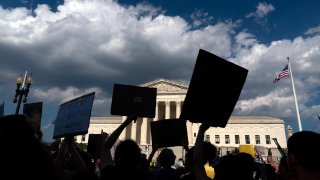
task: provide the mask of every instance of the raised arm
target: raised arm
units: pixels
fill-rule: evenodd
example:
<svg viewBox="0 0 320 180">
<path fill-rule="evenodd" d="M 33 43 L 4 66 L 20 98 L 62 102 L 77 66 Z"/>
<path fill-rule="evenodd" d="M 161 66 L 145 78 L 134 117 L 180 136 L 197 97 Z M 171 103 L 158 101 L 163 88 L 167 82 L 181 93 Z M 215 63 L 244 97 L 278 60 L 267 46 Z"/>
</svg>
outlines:
<svg viewBox="0 0 320 180">
<path fill-rule="evenodd" d="M 65 141 L 67 145 L 72 158 L 74 160 L 77 167 L 78 172 L 76 173 L 88 173 L 88 170 L 86 165 L 83 159 L 80 154 L 76 148 L 76 145 L 74 141 L 74 136 L 66 136 L 65 139 Z"/>
<path fill-rule="evenodd" d="M 133 114 L 133 115 L 128 116 L 124 122 L 113 132 L 111 134 L 107 139 L 105 143 L 104 142 L 104 146 L 108 149 L 112 149 L 111 148 L 115 143 L 126 126 L 128 126 L 132 121 L 135 122 L 137 118 L 137 115 Z"/>
<path fill-rule="evenodd" d="M 200 125 L 199 129 L 195 144 L 194 148 L 193 161 L 194 166 L 193 167 L 194 172 L 196 179 L 197 180 L 207 180 L 209 179 L 206 174 L 203 162 L 204 156 L 204 135 L 206 131 L 210 126 L 208 123 L 209 122 L 204 122 Z"/>
<path fill-rule="evenodd" d="M 112 163 L 112 158 L 110 150 L 115 143 L 126 126 L 128 126 L 131 122 L 135 122 L 137 118 L 137 115 L 135 114 L 128 116 L 124 122 L 113 132 L 111 134 L 106 140 L 102 148 L 101 157 L 101 164 L 100 168 L 102 169 L 107 165 L 111 165 Z"/>
<path fill-rule="evenodd" d="M 158 149 L 158 146 L 153 146 L 152 148 L 152 152 L 150 154 L 148 158 L 148 164 L 150 164 L 150 162 L 151 162 L 153 157 L 155 153 Z"/>
</svg>

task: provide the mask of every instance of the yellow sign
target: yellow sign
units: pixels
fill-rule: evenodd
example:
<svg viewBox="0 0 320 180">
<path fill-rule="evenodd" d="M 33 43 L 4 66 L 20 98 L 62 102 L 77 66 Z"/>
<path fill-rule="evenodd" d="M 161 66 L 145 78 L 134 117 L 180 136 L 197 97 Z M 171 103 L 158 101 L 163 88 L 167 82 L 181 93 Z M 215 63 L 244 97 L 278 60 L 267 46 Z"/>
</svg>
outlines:
<svg viewBox="0 0 320 180">
<path fill-rule="evenodd" d="M 254 159 L 255 157 L 254 145 L 248 144 L 244 144 L 246 145 L 239 145 L 239 152 L 247 153 L 253 156 Z"/>
</svg>

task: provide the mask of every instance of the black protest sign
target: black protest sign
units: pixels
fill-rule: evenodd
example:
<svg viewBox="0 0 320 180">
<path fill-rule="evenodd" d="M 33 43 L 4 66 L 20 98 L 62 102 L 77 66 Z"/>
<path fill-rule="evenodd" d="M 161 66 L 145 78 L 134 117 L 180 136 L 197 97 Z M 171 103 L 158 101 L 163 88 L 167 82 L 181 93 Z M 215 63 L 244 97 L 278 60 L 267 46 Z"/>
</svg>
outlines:
<svg viewBox="0 0 320 180">
<path fill-rule="evenodd" d="M 135 114 L 139 117 L 144 117 L 153 118 L 155 117 L 156 97 L 157 93 L 157 89 L 155 88 L 143 87 L 128 85 L 120 84 L 114 84 L 114 85 L 111 108 L 111 114 L 113 115 L 117 115 L 128 116 L 134 114 Z"/>
<path fill-rule="evenodd" d="M 27 122 L 29 123 L 36 132 L 40 132 L 41 123 L 42 111 L 43 103 L 41 102 L 37 102 L 33 103 L 28 103 L 24 104 L 23 109 L 23 113 L 26 117 Z"/>
<path fill-rule="evenodd" d="M 87 152 L 91 154 L 95 159 L 100 159 L 101 155 L 101 150 L 103 145 L 105 141 L 108 136 L 108 134 L 104 132 L 100 133 L 102 134 L 89 134 L 88 144 L 87 148 Z"/>
<path fill-rule="evenodd" d="M 163 120 L 155 121 L 151 122 L 151 128 L 152 142 L 153 146 L 155 146 L 159 148 L 162 147 L 183 146 L 188 146 L 188 139 L 187 134 L 186 121 L 178 119 L 167 119 Z"/>
<path fill-rule="evenodd" d="M 248 72 L 248 70 L 213 54 L 201 49 L 200 49 L 197 57 L 196 62 L 190 83 L 185 99 L 180 116 L 180 119 L 188 120 L 192 122 L 199 122 L 210 121 L 210 126 L 215 127 L 225 127 L 237 102 L 246 79 Z"/>
</svg>

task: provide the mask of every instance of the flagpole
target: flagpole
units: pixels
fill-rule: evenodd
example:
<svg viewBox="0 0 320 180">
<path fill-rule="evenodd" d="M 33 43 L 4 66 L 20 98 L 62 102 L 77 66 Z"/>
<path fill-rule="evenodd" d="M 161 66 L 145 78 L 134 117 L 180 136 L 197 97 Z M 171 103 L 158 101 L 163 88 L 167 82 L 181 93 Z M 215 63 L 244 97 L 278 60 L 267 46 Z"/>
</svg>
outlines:
<svg viewBox="0 0 320 180">
<path fill-rule="evenodd" d="M 287 57 L 289 70 L 290 72 L 291 79 L 293 92 L 295 101 L 295 105 L 296 109 L 297 117 L 299 129 L 299 131 L 302 131 L 302 127 L 300 117 L 298 105 L 296 96 L 294 83 L 293 78 L 291 67 L 290 61 L 289 57 Z"/>
</svg>

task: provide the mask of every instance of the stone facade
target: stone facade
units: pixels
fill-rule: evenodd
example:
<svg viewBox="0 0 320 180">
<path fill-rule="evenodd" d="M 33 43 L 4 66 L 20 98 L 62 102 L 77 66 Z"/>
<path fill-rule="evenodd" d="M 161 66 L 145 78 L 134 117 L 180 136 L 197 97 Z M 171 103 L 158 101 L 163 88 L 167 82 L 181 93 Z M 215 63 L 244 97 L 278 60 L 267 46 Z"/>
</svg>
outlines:
<svg viewBox="0 0 320 180">
<path fill-rule="evenodd" d="M 221 156 L 234 150 L 239 147 L 240 144 L 250 144 L 265 147 L 265 155 L 267 155 L 267 149 L 271 149 L 272 155 L 279 158 L 280 154 L 275 143 L 273 142 L 272 138 L 276 138 L 282 148 L 286 148 L 286 140 L 285 129 L 283 120 L 271 117 L 259 116 L 231 116 L 226 127 L 224 128 L 212 128 L 208 129 L 205 135 L 205 140 L 209 141 L 219 147 Z M 165 119 L 173 119 L 179 117 L 188 88 L 186 85 L 162 79 L 161 79 L 140 85 L 144 87 L 148 87 L 157 88 L 156 110 L 156 114 L 155 118 L 146 118 L 138 119 L 137 122 L 129 125 L 120 136 L 120 140 L 129 139 L 134 139 L 140 146 L 142 150 L 148 154 L 151 150 L 152 143 L 150 129 L 150 122 Z M 87 135 L 77 137 L 77 141 L 80 142 L 87 143 L 88 139 L 88 134 L 98 134 L 102 131 L 110 134 L 119 126 L 126 117 L 114 116 L 108 117 L 92 117 Z M 187 121 L 187 127 L 189 146 L 193 146 L 198 132 L 199 124 Z M 181 147 L 173 147 L 178 158 L 183 157 L 184 151 Z"/>
</svg>

